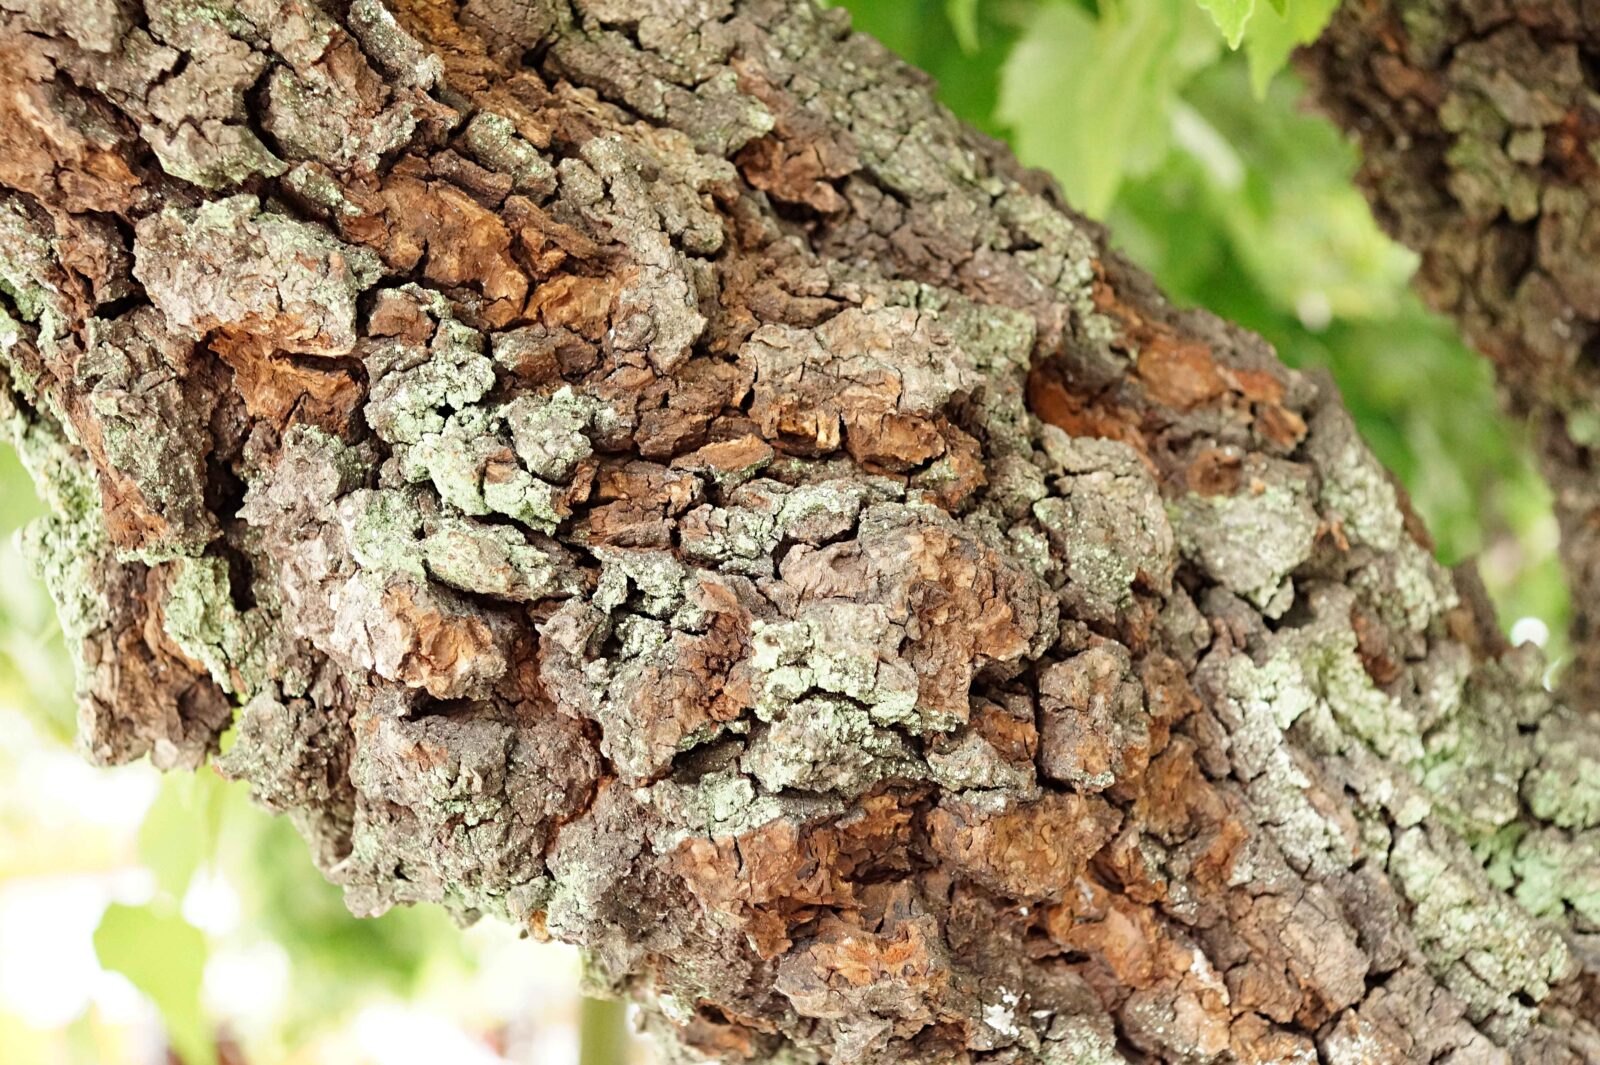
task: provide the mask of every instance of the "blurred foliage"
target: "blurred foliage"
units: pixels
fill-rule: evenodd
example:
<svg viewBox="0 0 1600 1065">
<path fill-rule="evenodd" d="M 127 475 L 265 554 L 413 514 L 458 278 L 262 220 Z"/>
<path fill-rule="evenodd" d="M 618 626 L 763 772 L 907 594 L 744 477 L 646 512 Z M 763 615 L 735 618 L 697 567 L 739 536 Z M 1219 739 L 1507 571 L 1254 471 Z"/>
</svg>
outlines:
<svg viewBox="0 0 1600 1065">
<path fill-rule="evenodd" d="M 1263 335 L 1291 366 L 1330 372 L 1370 446 L 1406 486 L 1448 565 L 1476 556 L 1505 623 L 1536 616 L 1550 628 L 1552 658 L 1559 657 L 1568 607 L 1558 567 L 1549 495 L 1532 464 L 1524 431 L 1499 413 L 1489 364 L 1464 348 L 1451 324 L 1425 311 L 1407 287 L 1416 259 L 1380 232 L 1353 183 L 1356 155 L 1330 123 L 1305 111 L 1298 79 L 1284 69 L 1293 46 L 1315 38 L 1336 0 L 1027 0 L 847 0 L 857 24 L 939 79 L 939 96 L 959 117 L 1010 143 L 1024 163 L 1051 170 L 1076 208 L 1109 224 L 1114 245 L 1149 270 L 1176 302 L 1205 307 Z M 1241 50 L 1227 47 L 1238 29 Z"/>
<path fill-rule="evenodd" d="M 1282 69 L 1291 47 L 1315 35 L 1333 0 L 852 0 L 855 23 L 936 77 L 942 100 L 969 123 L 1010 141 L 1027 164 L 1050 168 L 1076 206 L 1110 223 L 1114 241 L 1181 303 L 1204 306 L 1265 336 L 1291 365 L 1330 372 L 1371 446 L 1408 487 L 1448 564 L 1478 554 L 1505 621 L 1538 616 L 1560 640 L 1566 611 L 1547 493 L 1532 469 L 1522 433 L 1497 413 L 1488 365 L 1462 348 L 1450 325 L 1424 312 L 1406 288 L 1414 259 L 1378 232 L 1351 181 L 1356 159 L 1331 126 L 1299 109 L 1300 87 Z M 207 771 L 164 778 L 131 856 L 154 881 L 147 900 L 108 906 L 95 940 L 103 965 L 123 973 L 164 1008 L 173 1043 L 192 1065 L 206 1062 L 215 1020 L 202 1012 L 201 975 L 215 953 L 273 943 L 287 956 L 292 992 L 268 1030 L 241 1034 L 249 1062 L 274 1062 L 375 994 L 407 995 L 427 979 L 450 978 L 464 964 L 460 937 L 441 911 L 426 907 L 355 922 L 313 865 L 290 823 L 251 811 L 242 789 Z M 73 735 L 71 674 L 47 599 L 15 549 L 0 550 L 0 707 L 25 707 L 39 732 L 64 745 Z M 0 880 L 109 867 L 120 859 L 109 846 L 52 837 L 53 827 L 0 805 Z M 32 491 L 9 449 L 0 449 L 0 534 L 9 535 L 37 512 Z M 236 892 L 238 913 L 229 928 L 198 927 L 189 911 L 196 887 L 220 878 Z M 18 1061 L 59 1060 L 28 1049 L 40 1037 L 0 1011 L 0 1040 Z M 105 1060 L 102 1031 L 83 1019 L 65 1037 L 74 1061 Z"/>
<path fill-rule="evenodd" d="M 41 730 L 63 742 L 70 742 L 76 732 L 72 698 L 73 674 L 49 596 L 14 542 L 16 533 L 25 523 L 42 513 L 42 507 L 16 454 L 0 432 L 0 534 L 8 541 L 0 552 L 0 703 L 29 707 L 31 716 Z"/>
<path fill-rule="evenodd" d="M 187 1065 L 213 1065 L 217 1061 L 216 1044 L 205 1016 L 201 998 L 207 949 L 204 934 L 184 919 L 174 906 L 154 903 L 136 906 L 114 903 L 106 908 L 93 939 L 96 952 L 106 969 L 123 974 L 154 1003 L 163 1018 L 172 1048 Z"/>
<path fill-rule="evenodd" d="M 193 774 L 167 773 L 146 812 L 131 856 L 100 848 L 84 854 L 81 840 L 30 823 L 26 805 L 0 807 L 0 886 L 15 879 L 110 872 L 129 857 L 150 874 L 154 891 L 140 903 L 108 905 L 93 939 L 102 967 L 123 974 L 161 1009 L 174 1049 L 188 1065 L 209 1065 L 215 1058 L 216 1020 L 206 1014 L 201 991 L 206 962 L 213 952 L 271 943 L 287 956 L 291 992 L 268 1031 L 246 1033 L 247 1060 L 271 1062 L 379 995 L 408 996 L 426 979 L 448 979 L 466 963 L 459 931 L 442 910 L 431 907 L 400 909 L 373 920 L 352 920 L 338 888 L 323 879 L 288 819 L 268 817 L 250 805 L 246 789 L 205 768 Z M 23 709 L 40 733 L 63 745 L 73 739 L 72 672 L 45 592 L 16 548 L 16 529 L 40 512 L 30 482 L 10 447 L 0 450 L 0 625 L 0 714 Z M 184 917 L 197 886 L 223 881 L 237 910 L 225 928 L 202 930 Z M 99 1052 L 87 1051 L 77 1060 L 96 1061 Z"/>
<path fill-rule="evenodd" d="M 1072 202 L 1086 213 L 1102 218 L 1113 203 L 1125 174 L 1149 172 L 1160 165 L 1171 149 L 1169 115 L 1180 99 L 1180 90 L 1192 76 L 1215 62 L 1221 46 L 1198 6 L 1166 0 L 1116 0 L 1095 13 L 1069 2 L 1041 4 L 1026 21 L 1001 70 L 996 116 L 1022 160 L 1054 172 Z"/>
</svg>

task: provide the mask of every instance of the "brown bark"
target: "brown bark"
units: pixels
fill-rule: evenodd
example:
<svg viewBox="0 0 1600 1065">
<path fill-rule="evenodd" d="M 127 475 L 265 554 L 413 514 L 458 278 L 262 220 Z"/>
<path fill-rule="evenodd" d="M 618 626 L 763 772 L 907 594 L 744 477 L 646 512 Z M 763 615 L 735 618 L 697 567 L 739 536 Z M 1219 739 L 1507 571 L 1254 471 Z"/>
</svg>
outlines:
<svg viewBox="0 0 1600 1065">
<path fill-rule="evenodd" d="M 1509 407 L 1530 421 L 1562 531 L 1561 555 L 1572 593 L 1574 659 L 1564 683 L 1576 705 L 1600 706 L 1600 479 L 1596 475 L 1600 428 L 1600 160 L 1600 7 L 1586 0 L 1507 4 L 1499 0 L 1435 0 L 1405 4 L 1362 1 L 1343 4 L 1321 40 L 1299 58 L 1317 104 L 1357 139 L 1364 158 L 1358 178 L 1384 228 L 1423 257 L 1415 286 L 1432 307 L 1459 320 L 1467 340 L 1494 361 Z"/>
<path fill-rule="evenodd" d="M 612 989 L 635 998 L 673 1056 L 806 1062 L 1582 1062 L 1600 1060 L 1595 977 L 1600 968 L 1600 733 L 1543 691 L 1537 655 L 1505 649 L 1469 573 L 1450 577 L 1325 383 L 1283 368 L 1261 341 L 1200 312 L 1177 312 L 1047 185 L 932 103 L 928 83 L 829 12 L 790 2 L 511 2 L 347 4 L 3 3 L 0 238 L 5 416 L 57 513 L 29 536 L 81 659 L 85 742 L 95 758 L 195 766 L 238 718 L 222 768 L 297 822 L 357 913 L 426 900 L 581 944 Z"/>
</svg>

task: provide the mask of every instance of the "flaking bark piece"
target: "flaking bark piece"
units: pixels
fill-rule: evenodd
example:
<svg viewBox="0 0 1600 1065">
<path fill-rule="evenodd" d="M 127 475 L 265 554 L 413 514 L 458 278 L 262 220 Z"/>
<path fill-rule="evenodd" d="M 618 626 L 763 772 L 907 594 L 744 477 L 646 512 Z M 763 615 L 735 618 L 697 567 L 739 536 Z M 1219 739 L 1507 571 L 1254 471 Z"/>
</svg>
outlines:
<svg viewBox="0 0 1600 1065">
<path fill-rule="evenodd" d="M 379 277 L 379 264 L 368 252 L 345 245 L 318 225 L 268 211 L 254 195 L 242 194 L 191 208 L 169 207 L 140 221 L 136 229 L 134 274 L 146 287 L 153 302 L 174 326 L 198 336 L 214 331 L 247 337 L 268 351 L 328 356 L 348 354 L 355 346 L 355 298 Z"/>
</svg>

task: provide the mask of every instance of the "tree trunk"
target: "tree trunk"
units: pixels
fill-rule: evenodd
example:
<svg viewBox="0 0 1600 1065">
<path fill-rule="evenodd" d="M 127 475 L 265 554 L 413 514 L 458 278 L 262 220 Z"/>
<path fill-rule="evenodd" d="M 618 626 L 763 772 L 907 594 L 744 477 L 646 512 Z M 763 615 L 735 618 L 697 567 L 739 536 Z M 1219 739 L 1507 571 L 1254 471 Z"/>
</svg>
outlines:
<svg viewBox="0 0 1600 1065">
<path fill-rule="evenodd" d="M 0 106 L 0 278 L 7 314 L 0 407 L 56 513 L 29 534 L 79 659 L 85 744 L 97 760 L 197 766 L 238 721 L 221 768 L 295 820 L 358 914 L 425 900 L 582 945 L 601 984 L 634 998 L 672 1056 L 796 1062 L 1600 1062 L 1600 726 L 1546 694 L 1536 653 L 1505 648 L 1471 574 L 1442 572 L 1401 494 L 1362 446 L 1329 383 L 1284 369 L 1260 340 L 1200 312 L 1177 312 L 1037 175 L 933 104 L 927 79 L 799 0 L 486 0 L 329 4 L 4 0 Z"/>
<path fill-rule="evenodd" d="M 1422 3 L 1344 3 L 1320 41 L 1301 56 L 1300 64 L 1322 109 L 1357 138 L 1365 158 L 1358 178 L 1384 228 L 1423 257 L 1415 286 L 1432 307 L 1459 320 L 1468 341 L 1492 359 L 1512 411 L 1530 420 L 1562 533 L 1561 555 L 1572 593 L 1574 659 L 1565 684 L 1575 706 L 1600 706 L 1600 427 L 1600 97 L 1600 6 L 1588 0 L 1506 4 L 1498 0 L 1428 0 Z"/>
</svg>

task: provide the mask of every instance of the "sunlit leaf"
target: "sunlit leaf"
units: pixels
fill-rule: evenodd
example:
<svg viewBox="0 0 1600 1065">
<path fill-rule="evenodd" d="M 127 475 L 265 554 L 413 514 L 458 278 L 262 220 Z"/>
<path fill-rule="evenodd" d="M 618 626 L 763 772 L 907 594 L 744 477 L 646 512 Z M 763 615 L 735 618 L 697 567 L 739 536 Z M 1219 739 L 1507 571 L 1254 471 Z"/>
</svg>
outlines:
<svg viewBox="0 0 1600 1065">
<path fill-rule="evenodd" d="M 1170 137 L 1167 111 L 1177 86 L 1216 55 L 1214 35 L 1194 33 L 1195 20 L 1204 18 L 1197 7 L 1160 0 L 1108 0 L 1100 5 L 1098 17 L 1073 4 L 1058 2 L 1039 7 L 1003 67 L 997 114 L 1012 133 L 1012 144 L 1024 162 L 1052 170 L 1075 206 L 1094 217 L 1104 216 L 1125 176 L 1149 169 L 1164 157 Z"/>
<path fill-rule="evenodd" d="M 1246 27 L 1250 20 L 1256 6 L 1255 0 L 1197 0 L 1201 8 L 1208 12 L 1232 48 L 1237 48 L 1243 39 Z"/>
<path fill-rule="evenodd" d="M 181 899 L 195 872 L 213 854 L 221 811 L 223 785 L 211 771 L 202 769 L 194 773 L 173 772 L 163 775 L 161 788 L 140 829 L 138 847 L 140 860 L 154 873 L 159 889 L 174 899 Z"/>
<path fill-rule="evenodd" d="M 978 0 L 946 0 L 946 14 L 951 24 L 956 40 L 965 53 L 974 53 L 979 49 L 978 18 Z"/>
<path fill-rule="evenodd" d="M 1296 47 L 1312 42 L 1321 34 L 1338 5 L 1339 0 L 1288 0 L 1273 5 L 1271 10 L 1260 10 L 1251 21 L 1244 39 L 1244 50 L 1248 59 L 1252 86 L 1258 99 L 1264 98 L 1268 84 L 1287 65 L 1289 57 Z"/>
<path fill-rule="evenodd" d="M 123 975 L 155 1004 L 161 1015 L 172 1045 L 186 1065 L 216 1065 L 215 1041 L 200 998 L 207 951 L 205 936 L 169 907 L 113 905 L 108 907 L 94 935 L 95 950 L 102 966 Z"/>
<path fill-rule="evenodd" d="M 34 1027 L 16 1014 L 0 1009 L 0 1046 L 6 1049 L 8 1065 L 45 1065 L 55 1059 L 53 1040 L 50 1033 Z"/>
</svg>

